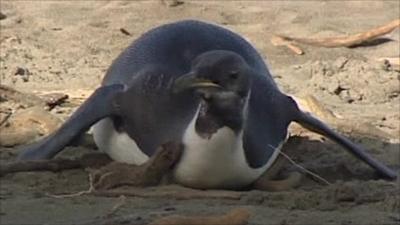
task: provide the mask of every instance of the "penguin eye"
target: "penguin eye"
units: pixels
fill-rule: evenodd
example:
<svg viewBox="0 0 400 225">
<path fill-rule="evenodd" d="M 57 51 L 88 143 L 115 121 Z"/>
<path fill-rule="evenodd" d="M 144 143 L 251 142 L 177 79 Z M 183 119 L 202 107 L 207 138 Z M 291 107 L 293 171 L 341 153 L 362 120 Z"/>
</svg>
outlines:
<svg viewBox="0 0 400 225">
<path fill-rule="evenodd" d="M 230 72 L 229 73 L 229 78 L 233 80 L 237 79 L 239 75 L 238 71 L 232 71 Z"/>
</svg>

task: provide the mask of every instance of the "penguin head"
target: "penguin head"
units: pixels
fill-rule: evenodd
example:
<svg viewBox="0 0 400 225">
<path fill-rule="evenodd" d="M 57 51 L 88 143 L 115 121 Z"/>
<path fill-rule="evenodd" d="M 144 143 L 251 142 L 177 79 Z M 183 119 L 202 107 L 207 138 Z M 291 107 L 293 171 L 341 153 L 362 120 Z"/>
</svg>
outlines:
<svg viewBox="0 0 400 225">
<path fill-rule="evenodd" d="M 230 51 L 220 50 L 213 50 L 201 54 L 194 59 L 192 63 L 190 72 L 179 77 L 174 83 L 173 90 L 176 93 L 184 91 L 193 91 L 200 95 L 204 100 L 209 101 L 220 98 L 226 99 L 229 95 L 233 98 L 246 98 L 250 88 L 251 69 L 242 57 L 238 54 Z"/>
<path fill-rule="evenodd" d="M 210 127 L 211 120 L 218 127 L 227 126 L 235 130 L 240 130 L 242 126 L 243 112 L 250 92 L 251 76 L 252 71 L 248 65 L 242 57 L 236 53 L 230 51 L 218 50 L 202 53 L 194 59 L 192 63 L 190 72 L 179 77 L 175 82 L 173 88 L 175 93 L 186 91 L 192 91 L 201 98 L 200 107 L 199 122 L 204 118 L 205 127 Z"/>
</svg>

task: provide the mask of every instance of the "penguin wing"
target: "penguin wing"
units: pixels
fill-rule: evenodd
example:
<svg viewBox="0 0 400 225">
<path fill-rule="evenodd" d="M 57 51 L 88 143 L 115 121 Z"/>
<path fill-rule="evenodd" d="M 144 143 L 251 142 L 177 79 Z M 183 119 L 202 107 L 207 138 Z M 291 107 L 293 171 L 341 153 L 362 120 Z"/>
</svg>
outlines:
<svg viewBox="0 0 400 225">
<path fill-rule="evenodd" d="M 288 127 L 292 119 L 290 112 L 287 108 L 287 96 L 281 93 L 276 86 L 267 79 L 255 79 L 253 83 L 247 109 L 243 134 L 243 146 L 247 162 L 250 167 L 257 168 L 262 166 L 276 158 L 278 152 L 287 138 L 288 131 Z"/>
</svg>

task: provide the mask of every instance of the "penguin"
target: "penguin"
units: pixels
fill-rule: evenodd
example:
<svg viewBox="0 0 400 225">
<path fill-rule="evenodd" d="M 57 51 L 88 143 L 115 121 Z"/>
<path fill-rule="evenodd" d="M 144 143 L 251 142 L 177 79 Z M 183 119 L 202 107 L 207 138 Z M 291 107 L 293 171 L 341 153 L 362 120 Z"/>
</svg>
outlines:
<svg viewBox="0 0 400 225">
<path fill-rule="evenodd" d="M 261 56 L 253 46 L 238 34 L 217 25 L 195 20 L 184 20 L 160 26 L 148 31 L 136 40 L 115 59 L 104 77 L 102 84 L 72 115 L 58 130 L 22 152 L 18 158 L 23 160 L 51 159 L 92 126 L 95 143 L 101 151 L 106 152 L 114 161 L 138 165 L 142 164 L 148 160 L 162 144 L 172 141 L 184 144 L 182 156 L 172 171 L 176 182 L 189 187 L 205 189 L 237 189 L 251 184 L 272 166 L 288 136 L 288 127 L 290 123 L 295 122 L 308 129 L 329 138 L 376 170 L 382 177 L 393 180 L 397 177 L 396 172 L 374 159 L 361 147 L 335 132 L 321 121 L 306 112 L 301 111 L 293 99 L 279 90 Z"/>
</svg>

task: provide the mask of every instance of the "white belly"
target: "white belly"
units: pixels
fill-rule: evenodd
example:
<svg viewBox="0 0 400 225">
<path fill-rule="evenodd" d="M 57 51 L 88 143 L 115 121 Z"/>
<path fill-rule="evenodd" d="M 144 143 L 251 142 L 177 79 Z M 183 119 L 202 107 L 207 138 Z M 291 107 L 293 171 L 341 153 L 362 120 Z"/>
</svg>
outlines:
<svg viewBox="0 0 400 225">
<path fill-rule="evenodd" d="M 185 148 L 182 156 L 179 162 L 176 166 L 173 172 L 174 178 L 176 182 L 189 187 L 209 189 L 224 188 L 230 189 L 239 188 L 250 184 L 253 182 L 272 165 L 279 153 L 279 150 L 275 151 L 267 163 L 262 167 L 255 169 L 248 166 L 244 153 L 242 139 L 242 134 L 236 135 L 230 128 L 224 127 L 220 129 L 209 139 L 205 139 L 199 136 L 195 131 L 195 116 L 183 137 L 183 141 Z M 149 157 L 142 152 L 134 141 L 125 133 L 120 133 L 115 130 L 112 120 L 108 118 L 101 120 L 92 127 L 94 139 L 96 144 L 101 151 L 106 153 L 115 161 L 138 165 L 142 164 L 147 161 Z"/>
<path fill-rule="evenodd" d="M 96 144 L 101 151 L 106 153 L 115 161 L 138 165 L 139 165 L 147 161 L 149 157 L 142 152 L 137 145 L 134 140 L 129 137 L 126 133 L 122 132 L 120 133 L 115 130 L 112 120 L 108 118 L 105 118 L 98 122 L 92 127 L 94 139 Z"/>
<path fill-rule="evenodd" d="M 183 138 L 183 142 L 185 147 L 181 160 L 174 169 L 174 176 L 176 181 L 186 186 L 198 188 L 227 188 L 231 189 L 243 187 L 252 183 L 259 177 L 272 165 L 279 153 L 279 150 L 275 151 L 267 163 L 263 166 L 256 169 L 252 168 L 247 164 L 243 147 L 242 134 L 236 135 L 229 127 L 223 127 L 209 139 L 205 139 L 199 136 L 195 131 L 195 119 L 192 120 Z"/>
</svg>

